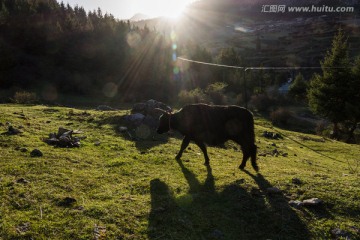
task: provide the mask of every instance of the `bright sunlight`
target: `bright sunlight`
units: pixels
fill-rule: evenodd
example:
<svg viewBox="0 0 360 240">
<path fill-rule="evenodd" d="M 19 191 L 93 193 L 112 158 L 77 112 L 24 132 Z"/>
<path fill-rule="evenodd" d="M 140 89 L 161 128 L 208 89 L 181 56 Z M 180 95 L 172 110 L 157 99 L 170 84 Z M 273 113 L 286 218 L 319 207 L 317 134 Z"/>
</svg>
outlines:
<svg viewBox="0 0 360 240">
<path fill-rule="evenodd" d="M 152 2 L 151 7 L 147 10 L 149 15 L 156 16 L 162 16 L 175 19 L 179 17 L 183 12 L 186 6 L 190 4 L 194 0 L 155 0 L 153 1 Z"/>
</svg>

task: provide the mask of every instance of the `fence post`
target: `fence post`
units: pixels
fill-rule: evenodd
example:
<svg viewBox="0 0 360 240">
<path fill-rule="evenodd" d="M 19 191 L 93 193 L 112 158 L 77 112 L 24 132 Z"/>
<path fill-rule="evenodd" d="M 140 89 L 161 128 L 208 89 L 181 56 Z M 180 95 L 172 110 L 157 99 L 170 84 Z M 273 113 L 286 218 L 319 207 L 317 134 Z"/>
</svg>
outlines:
<svg viewBox="0 0 360 240">
<path fill-rule="evenodd" d="M 248 104 L 247 93 L 247 89 L 246 78 L 246 74 L 247 68 L 244 68 L 243 73 L 244 89 L 244 95 L 245 107 L 248 108 Z"/>
</svg>

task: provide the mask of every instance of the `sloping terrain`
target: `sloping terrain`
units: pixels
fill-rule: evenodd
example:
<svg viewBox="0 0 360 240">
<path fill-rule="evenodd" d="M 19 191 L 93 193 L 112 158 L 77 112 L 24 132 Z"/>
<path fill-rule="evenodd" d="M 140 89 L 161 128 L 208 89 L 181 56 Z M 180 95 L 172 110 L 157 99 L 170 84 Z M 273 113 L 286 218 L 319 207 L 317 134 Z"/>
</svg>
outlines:
<svg viewBox="0 0 360 240">
<path fill-rule="evenodd" d="M 182 239 L 303 239 L 360 238 L 360 198 L 359 163 L 360 149 L 358 145 L 350 145 L 316 136 L 287 131 L 275 128 L 266 120 L 256 117 L 256 134 L 258 147 L 260 173 L 255 173 L 249 163 L 244 172 L 237 169 L 243 154 L 233 142 L 226 145 L 226 149 L 209 147 L 208 151 L 211 161 L 211 169 L 203 166 L 203 156 L 197 146 L 191 144 L 184 154 L 181 161 L 176 161 L 174 157 L 180 147 L 181 139 L 177 134 L 159 135 L 154 134 L 147 140 L 132 141 L 127 134 L 119 131 L 121 115 L 128 114 L 127 110 L 106 112 L 58 107 L 14 105 L 0 105 L 0 194 L 1 198 L 0 217 L 0 239 Z M 78 130 L 81 144 L 80 148 L 64 148 L 51 146 L 42 141 L 53 132 L 57 132 L 59 127 Z M 318 206 L 297 206 L 289 200 L 300 201 L 317 197 L 321 202 Z M 263 137 L 265 131 L 279 134 L 283 138 L 274 139 Z M 31 152 L 36 148 L 44 155 L 31 157 Z M 9 126 L 22 131 L 12 135 Z"/>
<path fill-rule="evenodd" d="M 207 48 L 215 56 L 224 48 L 234 47 L 245 60 L 247 66 L 266 66 L 275 67 L 280 66 L 301 67 L 310 66 L 314 67 L 320 66 L 320 61 L 331 46 L 332 39 L 340 26 L 349 38 L 350 57 L 356 57 L 360 50 L 358 45 L 360 29 L 358 18 L 358 5 L 350 1 L 312 1 L 310 5 L 308 1 L 283 1 L 284 6 L 350 6 L 355 8 L 353 13 L 291 13 L 287 11 L 283 13 L 268 13 L 260 11 L 264 5 L 275 4 L 267 1 L 238 1 L 228 0 L 226 1 L 199 1 L 190 6 L 178 20 L 159 18 L 144 20 L 131 23 L 141 28 L 146 26 L 150 29 L 154 29 L 166 35 L 174 33 L 180 46 L 189 42 L 193 42 Z"/>
</svg>

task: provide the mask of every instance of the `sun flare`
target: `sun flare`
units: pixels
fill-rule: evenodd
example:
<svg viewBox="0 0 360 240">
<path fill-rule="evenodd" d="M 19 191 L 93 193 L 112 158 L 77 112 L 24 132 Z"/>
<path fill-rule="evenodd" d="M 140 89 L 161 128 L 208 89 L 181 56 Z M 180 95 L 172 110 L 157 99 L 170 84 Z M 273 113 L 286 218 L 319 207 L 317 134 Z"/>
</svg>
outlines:
<svg viewBox="0 0 360 240">
<path fill-rule="evenodd" d="M 154 2 L 149 10 L 149 14 L 153 16 L 161 16 L 174 19 L 179 18 L 182 14 L 187 5 L 194 1 L 192 0 L 156 0 Z"/>
</svg>

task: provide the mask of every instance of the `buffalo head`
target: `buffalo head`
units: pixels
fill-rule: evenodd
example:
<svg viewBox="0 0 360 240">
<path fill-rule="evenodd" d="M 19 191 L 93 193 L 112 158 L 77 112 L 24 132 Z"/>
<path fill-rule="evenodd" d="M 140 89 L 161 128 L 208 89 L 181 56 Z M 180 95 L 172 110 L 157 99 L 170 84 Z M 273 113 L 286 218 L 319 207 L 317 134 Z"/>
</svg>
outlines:
<svg viewBox="0 0 360 240">
<path fill-rule="evenodd" d="M 159 119 L 159 125 L 157 129 L 157 133 L 160 134 L 167 132 L 170 130 L 170 124 L 171 112 L 168 112 L 161 109 L 155 109 L 161 112 L 162 114 Z"/>
</svg>

